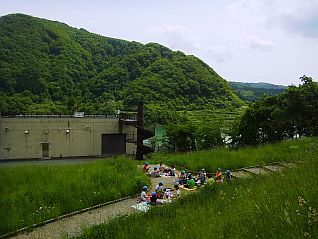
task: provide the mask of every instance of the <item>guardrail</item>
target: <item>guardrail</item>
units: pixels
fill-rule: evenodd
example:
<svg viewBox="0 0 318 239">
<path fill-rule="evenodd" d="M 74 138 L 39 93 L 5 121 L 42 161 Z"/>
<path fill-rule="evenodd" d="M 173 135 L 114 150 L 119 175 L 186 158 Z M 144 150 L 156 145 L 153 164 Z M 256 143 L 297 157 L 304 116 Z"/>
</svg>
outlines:
<svg viewBox="0 0 318 239">
<path fill-rule="evenodd" d="M 18 115 L 0 115 L 3 118 L 104 118 L 113 119 L 118 118 L 118 115 L 111 114 L 99 115 L 101 114 L 85 115 L 81 116 L 69 115 L 56 114 L 58 115 L 51 114 L 53 115 L 47 114 L 20 114 Z"/>
</svg>

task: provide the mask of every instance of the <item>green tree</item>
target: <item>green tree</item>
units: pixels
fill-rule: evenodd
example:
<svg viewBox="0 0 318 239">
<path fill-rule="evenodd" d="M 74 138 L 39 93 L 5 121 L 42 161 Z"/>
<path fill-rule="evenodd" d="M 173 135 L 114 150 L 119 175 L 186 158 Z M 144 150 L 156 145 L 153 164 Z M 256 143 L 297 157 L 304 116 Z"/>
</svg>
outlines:
<svg viewBox="0 0 318 239">
<path fill-rule="evenodd" d="M 218 125 L 212 122 L 204 122 L 199 125 L 196 131 L 196 136 L 195 134 L 197 149 L 200 150 L 204 150 L 224 146 L 224 144 L 221 131 L 221 127 Z"/>
<path fill-rule="evenodd" d="M 184 152 L 196 150 L 195 135 L 195 129 L 194 125 L 190 124 L 179 124 L 177 125 L 168 125 L 166 128 L 166 137 L 164 141 L 163 145 L 166 149 L 167 150 L 173 152 Z"/>
<path fill-rule="evenodd" d="M 313 81 L 311 77 L 303 76 L 301 79 L 303 84 L 297 86 L 291 86 L 282 94 L 272 97 L 264 97 L 254 103 L 245 113 L 233 130 L 232 138 L 234 145 L 254 145 L 258 144 L 278 141 L 287 138 L 291 138 L 299 136 L 314 136 L 318 135 L 318 83 Z"/>
</svg>

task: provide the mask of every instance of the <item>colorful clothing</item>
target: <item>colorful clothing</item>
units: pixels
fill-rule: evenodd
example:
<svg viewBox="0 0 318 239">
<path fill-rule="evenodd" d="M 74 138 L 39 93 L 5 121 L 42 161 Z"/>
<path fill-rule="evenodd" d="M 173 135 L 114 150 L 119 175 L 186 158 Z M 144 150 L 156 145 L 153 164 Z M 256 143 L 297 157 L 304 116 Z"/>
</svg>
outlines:
<svg viewBox="0 0 318 239">
<path fill-rule="evenodd" d="M 187 186 L 186 184 L 187 188 L 192 189 L 195 187 L 195 181 L 192 179 L 188 180 L 187 181 Z"/>
<path fill-rule="evenodd" d="M 142 191 L 140 197 L 140 201 L 143 202 L 147 202 L 147 195 L 145 191 Z"/>
<path fill-rule="evenodd" d="M 143 172 L 145 173 L 149 171 L 149 169 L 148 165 L 144 165 L 143 168 Z"/>
<path fill-rule="evenodd" d="M 223 182 L 223 178 L 222 173 L 221 171 L 217 171 L 215 179 L 216 182 Z"/>
</svg>

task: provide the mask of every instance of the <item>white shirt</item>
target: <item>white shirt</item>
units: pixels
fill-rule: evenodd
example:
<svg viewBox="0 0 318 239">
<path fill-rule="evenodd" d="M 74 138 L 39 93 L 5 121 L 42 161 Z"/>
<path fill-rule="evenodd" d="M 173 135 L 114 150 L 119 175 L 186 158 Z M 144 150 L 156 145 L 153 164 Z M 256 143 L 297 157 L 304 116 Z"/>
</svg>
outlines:
<svg viewBox="0 0 318 239">
<path fill-rule="evenodd" d="M 146 198 L 147 195 L 145 191 L 142 191 L 140 196 L 140 200 L 143 202 L 147 202 L 147 196 Z"/>
</svg>

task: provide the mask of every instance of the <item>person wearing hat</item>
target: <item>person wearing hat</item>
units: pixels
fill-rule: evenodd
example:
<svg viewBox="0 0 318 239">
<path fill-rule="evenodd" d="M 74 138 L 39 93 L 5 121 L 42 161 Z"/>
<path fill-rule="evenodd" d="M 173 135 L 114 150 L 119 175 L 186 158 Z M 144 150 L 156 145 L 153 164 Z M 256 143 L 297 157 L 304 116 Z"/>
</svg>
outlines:
<svg viewBox="0 0 318 239">
<path fill-rule="evenodd" d="M 155 187 L 155 191 L 157 195 L 157 198 L 162 198 L 164 194 L 164 189 L 163 184 L 164 184 L 162 180 L 160 183 L 159 181 L 159 184 Z"/>
<path fill-rule="evenodd" d="M 198 177 L 197 175 L 198 182 L 200 179 L 200 185 L 202 185 L 206 182 L 207 178 L 207 177 L 205 169 L 201 169 L 201 172 L 200 170 Z"/>
<path fill-rule="evenodd" d="M 225 175 L 226 181 L 229 182 L 232 180 L 232 176 L 230 170 L 226 170 Z"/>
<path fill-rule="evenodd" d="M 155 188 L 155 191 L 158 192 L 162 191 L 163 192 L 164 191 L 164 187 L 163 186 L 164 182 L 162 181 L 160 182 L 159 183 Z"/>
<path fill-rule="evenodd" d="M 187 180 L 187 178 L 185 170 L 182 170 L 179 176 L 178 182 L 181 186 L 182 185 L 186 184 Z"/>
<path fill-rule="evenodd" d="M 146 186 L 144 186 L 141 193 L 140 197 L 140 201 L 138 202 L 148 202 L 148 198 L 150 198 L 150 196 L 147 196 L 148 187 Z"/>
<path fill-rule="evenodd" d="M 150 200 L 150 204 L 156 206 L 157 206 L 157 197 L 156 192 L 152 192 L 151 195 Z"/>
<path fill-rule="evenodd" d="M 217 170 L 215 176 L 215 181 L 221 183 L 223 182 L 223 176 L 221 170 L 221 168 L 217 168 Z"/>
<path fill-rule="evenodd" d="M 153 171 L 150 172 L 150 176 L 153 177 L 159 177 L 160 176 L 159 171 L 157 166 L 154 166 Z"/>
<path fill-rule="evenodd" d="M 144 173 L 148 173 L 149 169 L 149 163 L 147 162 L 146 161 L 143 167 L 143 171 Z"/>
</svg>

